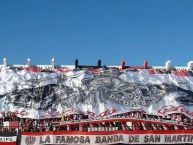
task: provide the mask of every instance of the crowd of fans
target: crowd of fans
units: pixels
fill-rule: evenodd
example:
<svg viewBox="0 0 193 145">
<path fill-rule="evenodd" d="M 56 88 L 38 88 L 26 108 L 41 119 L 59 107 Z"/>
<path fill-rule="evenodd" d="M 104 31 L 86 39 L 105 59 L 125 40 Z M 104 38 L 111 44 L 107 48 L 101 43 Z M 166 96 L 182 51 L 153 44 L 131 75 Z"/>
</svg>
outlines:
<svg viewBox="0 0 193 145">
<path fill-rule="evenodd" d="M 190 118 L 183 114 L 177 113 L 170 114 L 165 116 L 159 116 L 146 114 L 139 111 L 132 111 L 134 112 L 129 112 L 121 114 L 111 116 L 107 118 L 103 118 L 97 119 L 96 117 L 95 121 L 101 121 L 101 123 L 90 124 L 88 123 L 93 121 L 91 118 L 90 120 L 88 115 L 81 114 L 77 114 L 65 115 L 63 114 L 57 118 L 36 119 L 25 118 L 21 118 L 17 117 L 14 113 L 8 112 L 10 113 L 3 113 L 2 118 L 0 118 L 0 132 L 6 131 L 15 132 L 19 132 L 23 131 L 26 132 L 47 131 L 55 131 L 68 130 L 66 125 L 64 124 L 76 124 L 71 126 L 70 130 L 79 130 L 79 126 L 78 124 L 82 122 L 89 122 L 83 127 L 87 128 L 84 130 L 88 131 L 88 128 L 95 127 L 115 127 L 119 130 L 120 130 L 124 129 L 121 126 L 126 122 L 122 123 L 122 122 L 115 119 L 119 118 L 125 118 L 136 119 L 141 120 L 142 123 L 144 121 L 142 120 L 168 123 L 172 123 L 186 126 L 191 129 L 193 128 L 193 119 Z M 110 120 L 104 124 L 104 120 Z M 127 123 L 127 128 L 129 128 L 129 126 Z M 117 120 L 115 121 L 109 121 L 111 120 Z M 133 126 L 135 124 L 129 124 Z"/>
<path fill-rule="evenodd" d="M 176 113 L 168 114 L 164 116 L 160 116 L 156 115 L 146 114 L 139 111 L 132 111 L 134 112 L 129 112 L 117 115 L 112 116 L 113 118 L 117 118 L 118 116 L 118 118 L 123 117 L 135 118 L 149 120 L 147 119 L 152 120 L 165 122 L 169 122 L 168 121 L 180 124 L 193 125 L 193 119 L 192 119 L 185 115 L 180 113 Z"/>
</svg>

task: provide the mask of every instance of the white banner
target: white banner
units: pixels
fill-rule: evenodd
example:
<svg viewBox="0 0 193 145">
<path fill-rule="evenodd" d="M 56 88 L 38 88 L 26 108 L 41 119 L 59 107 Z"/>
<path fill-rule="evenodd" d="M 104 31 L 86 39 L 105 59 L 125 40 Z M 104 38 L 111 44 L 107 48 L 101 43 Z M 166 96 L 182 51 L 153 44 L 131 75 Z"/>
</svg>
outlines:
<svg viewBox="0 0 193 145">
<path fill-rule="evenodd" d="M 0 143 L 3 142 L 16 142 L 16 140 L 17 136 L 8 137 L 4 136 L 0 136 Z"/>
<path fill-rule="evenodd" d="M 72 135 L 75 134 L 72 132 L 68 134 L 66 133 L 68 132 L 58 132 L 60 133 L 55 132 L 51 133 L 52 132 L 43 132 L 31 133 L 23 134 L 21 140 L 21 145 L 38 145 L 55 144 L 53 145 L 62 144 L 89 144 L 94 145 L 105 144 L 103 145 L 110 144 L 115 144 L 119 143 L 128 144 L 174 144 L 193 143 L 193 131 L 187 131 L 184 133 L 181 131 L 172 132 L 164 131 L 157 131 L 159 132 L 153 131 L 156 133 L 149 133 L 144 131 L 142 132 L 135 133 L 135 131 L 131 133 L 127 132 L 120 133 L 122 132 L 96 133 L 92 132 L 91 134 L 87 133 L 79 134 L 77 131 L 76 135 Z"/>
<path fill-rule="evenodd" d="M 170 113 L 183 113 L 193 118 L 193 76 L 180 76 L 173 74 L 151 74 L 146 70 L 140 70 L 135 72 L 131 71 L 123 71 L 109 72 L 109 74 L 101 75 L 92 74 L 86 71 L 72 71 L 65 73 L 31 72 L 24 70 L 21 71 L 5 68 L 0 71 L 0 112 L 15 112 L 19 117 L 38 118 L 58 117 L 63 111 L 67 114 L 76 113 L 81 113 L 89 115 L 92 118 L 99 118 L 118 114 L 136 110 L 140 110 L 148 114 L 160 115 L 164 116 Z"/>
</svg>

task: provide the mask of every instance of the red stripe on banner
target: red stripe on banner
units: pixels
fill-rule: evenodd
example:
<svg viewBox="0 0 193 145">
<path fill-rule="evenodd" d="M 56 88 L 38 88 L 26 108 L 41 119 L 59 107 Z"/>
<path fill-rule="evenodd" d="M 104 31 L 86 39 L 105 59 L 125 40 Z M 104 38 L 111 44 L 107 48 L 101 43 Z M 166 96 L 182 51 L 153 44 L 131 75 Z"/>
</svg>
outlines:
<svg viewBox="0 0 193 145">
<path fill-rule="evenodd" d="M 119 130 L 115 131 L 96 131 L 90 132 L 74 131 L 53 131 L 37 132 L 22 132 L 22 135 L 31 135 L 35 136 L 44 135 L 105 135 L 122 134 L 186 134 L 190 133 L 188 134 L 193 134 L 193 130 L 175 130 L 177 131 L 173 130 L 154 130 L 132 131 L 122 130 Z"/>
<path fill-rule="evenodd" d="M 16 142 L 0 142 L 0 145 L 16 145 Z"/>
</svg>

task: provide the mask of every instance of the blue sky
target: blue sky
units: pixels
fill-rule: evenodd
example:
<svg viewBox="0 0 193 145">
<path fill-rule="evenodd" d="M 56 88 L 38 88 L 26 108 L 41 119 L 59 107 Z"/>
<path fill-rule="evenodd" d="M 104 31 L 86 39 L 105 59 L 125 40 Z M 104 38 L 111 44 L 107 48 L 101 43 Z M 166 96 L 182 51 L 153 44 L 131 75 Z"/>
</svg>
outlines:
<svg viewBox="0 0 193 145">
<path fill-rule="evenodd" d="M 163 65 L 167 59 L 172 60 L 172 65 L 186 65 L 189 60 L 193 60 L 193 0 L 30 0 L 0 0 L 0 59 L 7 57 L 10 63 L 24 63 L 29 56 L 35 64 L 49 64 L 52 56 L 56 58 L 57 64 L 74 64 L 74 61 L 77 57 L 82 64 L 95 64 L 99 58 L 102 60 L 102 64 L 111 65 L 118 65 L 122 59 L 126 60 L 127 64 L 132 65 L 142 64 L 144 60 L 148 60 L 151 65 Z"/>
</svg>

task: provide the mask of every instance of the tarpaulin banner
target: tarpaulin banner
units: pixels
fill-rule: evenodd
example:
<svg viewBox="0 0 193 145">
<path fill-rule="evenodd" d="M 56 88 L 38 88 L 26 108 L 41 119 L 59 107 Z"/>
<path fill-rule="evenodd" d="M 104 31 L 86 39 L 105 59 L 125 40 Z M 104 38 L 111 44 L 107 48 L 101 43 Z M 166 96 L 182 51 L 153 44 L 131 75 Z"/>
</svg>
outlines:
<svg viewBox="0 0 193 145">
<path fill-rule="evenodd" d="M 62 144 L 86 144 L 90 145 L 113 144 L 121 143 L 126 144 L 179 144 L 188 143 L 192 144 L 193 142 L 193 130 L 188 130 L 182 131 L 184 130 L 172 131 L 164 131 L 158 130 L 160 131 L 131 131 L 133 132 L 125 131 L 101 132 L 78 132 L 80 131 L 74 132 L 69 132 L 71 131 L 65 132 L 61 131 L 57 132 L 56 131 L 52 132 L 23 132 L 22 135 L 21 141 L 21 145 L 36 145 L 55 144 L 53 145 Z"/>
<path fill-rule="evenodd" d="M 0 145 L 16 145 L 16 141 L 17 137 L 16 133 L 12 132 L 0 132 Z"/>
<path fill-rule="evenodd" d="M 148 114 L 159 115 L 164 116 L 171 113 L 182 113 L 192 118 L 193 118 L 193 76 L 186 76 L 176 75 L 172 73 L 170 74 L 151 74 L 148 70 L 128 71 L 121 71 L 111 72 L 107 74 L 93 74 L 86 71 L 71 71 L 64 73 L 32 72 L 24 70 L 14 70 L 7 68 L 2 68 L 0 75 L 0 112 L 15 112 L 20 117 L 37 118 L 44 118 L 60 116 L 63 111 L 67 114 L 78 113 L 86 114 L 93 118 L 99 118 L 118 114 L 136 110 L 140 110 Z"/>
</svg>

